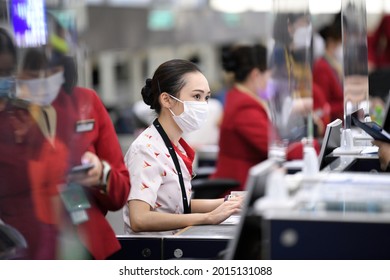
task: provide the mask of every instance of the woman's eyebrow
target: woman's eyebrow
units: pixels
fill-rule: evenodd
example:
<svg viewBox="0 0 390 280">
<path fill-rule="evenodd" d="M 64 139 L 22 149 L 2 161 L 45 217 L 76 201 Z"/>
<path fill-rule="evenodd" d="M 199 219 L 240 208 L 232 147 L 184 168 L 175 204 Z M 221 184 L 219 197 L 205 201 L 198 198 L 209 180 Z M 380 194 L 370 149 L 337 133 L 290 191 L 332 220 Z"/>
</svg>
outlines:
<svg viewBox="0 0 390 280">
<path fill-rule="evenodd" d="M 211 91 L 205 92 L 204 90 L 198 89 L 194 89 L 193 92 L 199 92 L 209 94 L 211 94 Z"/>
</svg>

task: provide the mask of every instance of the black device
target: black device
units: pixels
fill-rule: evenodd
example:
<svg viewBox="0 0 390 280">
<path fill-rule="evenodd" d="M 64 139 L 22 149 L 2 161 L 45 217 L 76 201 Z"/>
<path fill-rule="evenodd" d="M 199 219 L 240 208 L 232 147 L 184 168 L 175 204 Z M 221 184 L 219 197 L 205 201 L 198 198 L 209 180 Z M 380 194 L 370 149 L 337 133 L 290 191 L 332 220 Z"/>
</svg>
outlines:
<svg viewBox="0 0 390 280">
<path fill-rule="evenodd" d="M 84 164 L 75 166 L 71 168 L 70 172 L 71 174 L 82 173 L 86 173 L 95 166 L 93 165 L 95 164 L 87 163 L 89 164 Z"/>
<path fill-rule="evenodd" d="M 262 258 L 263 248 L 262 244 L 265 238 L 263 233 L 262 222 L 262 218 L 253 211 L 254 203 L 260 198 L 264 196 L 268 178 L 271 173 L 276 169 L 279 168 L 279 163 L 272 159 L 268 159 L 252 167 L 249 171 L 245 189 L 247 192 L 242 208 L 240 221 L 235 230 L 234 238 L 229 241 L 224 258 L 227 259 L 238 259 L 249 260 L 260 259 Z"/>
<path fill-rule="evenodd" d="M 385 131 L 380 125 L 375 122 L 365 122 L 363 121 L 364 117 L 364 113 L 363 109 L 359 109 L 351 114 L 351 119 L 353 124 L 362 129 L 376 140 L 377 140 L 390 143 L 390 134 Z"/>
</svg>

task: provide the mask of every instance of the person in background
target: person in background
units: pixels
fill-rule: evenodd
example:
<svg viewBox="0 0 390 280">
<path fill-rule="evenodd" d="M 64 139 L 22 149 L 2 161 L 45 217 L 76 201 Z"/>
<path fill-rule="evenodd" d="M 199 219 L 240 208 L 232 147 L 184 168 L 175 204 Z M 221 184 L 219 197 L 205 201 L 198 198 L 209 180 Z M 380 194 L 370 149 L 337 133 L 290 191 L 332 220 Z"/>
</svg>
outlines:
<svg viewBox="0 0 390 280">
<path fill-rule="evenodd" d="M 26 241 L 27 248 L 19 248 L 11 254 L 7 254 L 6 258 L 23 259 L 40 259 L 46 256 L 42 253 L 41 238 L 46 230 L 46 226 L 38 220 L 34 212 L 34 207 L 29 180 L 27 157 L 28 146 L 22 141 L 22 137 L 30 126 L 32 122 L 26 103 L 20 102 L 13 98 L 15 94 L 15 79 L 17 60 L 17 51 L 13 40 L 10 34 L 4 29 L 0 27 L 0 218 L 5 224 L 14 228 L 21 234 Z"/>
<path fill-rule="evenodd" d="M 306 13 L 296 12 L 298 13 L 279 13 L 275 18 L 273 32 L 274 45 L 270 58 L 271 77 L 268 83 L 269 100 L 268 103 L 275 134 L 271 136 L 270 147 L 270 156 L 275 157 L 281 160 L 301 160 L 303 157 L 303 143 L 308 146 L 312 146 L 319 154 L 319 146 L 316 138 L 323 134 L 325 125 L 327 109 L 323 99 L 318 98 L 321 93 L 319 87 L 312 83 L 312 59 L 314 55 L 313 48 L 313 44 L 312 27 L 310 15 Z"/>
<path fill-rule="evenodd" d="M 17 76 L 16 89 L 16 97 L 30 102 L 29 112 L 37 125 L 26 135 L 30 142 L 30 160 L 29 165 L 30 183 L 37 218 L 45 224 L 54 226 L 55 230 L 49 234 L 53 247 L 49 258 L 86 258 L 105 259 L 121 247 L 104 215 L 109 211 L 119 210 L 124 204 L 130 188 L 128 172 L 124 164 L 121 149 L 114 128 L 104 105 L 93 90 L 76 86 L 76 68 L 72 58 L 62 55 L 48 57 L 44 49 L 32 48 L 27 50 L 20 70 Z M 72 167 L 90 163 L 91 168 L 82 172 L 69 173 Z M 68 205 L 83 203 L 83 210 L 76 213 Z M 66 251 L 70 242 L 73 246 L 74 252 Z M 83 197 L 82 201 L 72 201 L 78 197 Z M 61 249 L 56 251 L 58 244 Z M 72 254 L 78 250 L 78 255 Z"/>
<path fill-rule="evenodd" d="M 341 25 L 341 16 L 339 13 L 336 17 L 333 23 L 322 28 L 319 32 L 325 41 L 325 54 L 314 63 L 313 72 L 313 81 L 321 90 L 324 95 L 326 101 L 330 106 L 330 120 L 334 120 L 338 118 L 343 120 L 344 108 L 344 98 L 342 84 L 343 71 L 342 67 L 343 55 Z"/>
<path fill-rule="evenodd" d="M 132 187 L 123 214 L 126 234 L 166 234 L 170 235 L 187 226 L 206 224 L 219 224 L 240 209 L 242 198 L 234 198 L 229 200 L 219 199 L 191 199 L 192 164 L 194 157 L 194 151 L 181 136 L 186 133 L 199 129 L 207 119 L 210 90 L 208 82 L 197 66 L 190 61 L 178 59 L 172 59 L 161 64 L 156 70 L 152 79 L 147 79 L 141 93 L 144 101 L 152 109 L 156 111 L 158 117 L 154 121 L 130 146 L 125 156 L 125 160 L 130 176 Z"/>
<path fill-rule="evenodd" d="M 27 259 L 105 259 L 121 248 L 113 230 L 105 217 L 106 212 L 121 209 L 125 203 L 130 189 L 130 181 L 128 172 L 124 164 L 122 152 L 113 126 L 105 107 L 94 90 L 76 86 L 77 76 L 75 60 L 61 49 L 49 43 L 38 47 L 22 48 L 20 68 L 16 74 L 14 103 L 25 105 L 26 121 L 18 123 L 13 130 L 14 142 L 23 147 L 22 162 L 13 166 L 9 163 L 7 168 L 24 168 L 23 173 L 17 177 L 30 203 L 28 211 L 33 214 L 41 227 L 36 242 L 28 244 L 29 248 L 36 246 L 37 251 L 20 257 Z M 21 210 L 13 207 L 13 215 L 17 218 Z M 36 230 L 35 225 L 28 224 L 31 231 Z M 47 22 L 50 30 L 51 17 Z M 77 165 L 76 171 L 71 169 Z M 10 197 L 4 197 L 6 202 Z"/>
<path fill-rule="evenodd" d="M 243 190 L 249 169 L 256 164 L 267 159 L 268 155 L 269 127 L 272 127 L 267 104 L 267 93 L 266 89 L 269 73 L 267 70 L 267 54 L 266 49 L 263 45 L 247 46 L 244 45 L 240 46 L 233 46 L 229 54 L 225 53 L 223 64 L 225 71 L 234 73 L 234 86 L 227 92 L 222 121 L 220 128 L 219 147 L 219 152 L 217 160 L 215 173 L 211 175 L 211 178 L 228 178 L 237 180 L 240 184 L 237 190 Z"/>
</svg>

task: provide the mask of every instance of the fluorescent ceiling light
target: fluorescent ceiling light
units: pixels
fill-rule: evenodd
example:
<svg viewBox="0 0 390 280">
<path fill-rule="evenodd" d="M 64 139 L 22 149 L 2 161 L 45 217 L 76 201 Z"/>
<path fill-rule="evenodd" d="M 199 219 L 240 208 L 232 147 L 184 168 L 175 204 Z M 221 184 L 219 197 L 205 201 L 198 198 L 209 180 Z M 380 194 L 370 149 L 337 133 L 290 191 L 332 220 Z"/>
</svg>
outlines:
<svg viewBox="0 0 390 280">
<path fill-rule="evenodd" d="M 383 0 L 371 0 L 366 2 L 366 9 L 367 13 L 382 13 L 383 9 Z"/>
<path fill-rule="evenodd" d="M 387 14 L 390 13 L 390 1 L 388 0 L 384 0 L 383 7 L 383 12 Z"/>
<path fill-rule="evenodd" d="M 210 5 L 212 9 L 222 12 L 229 13 L 240 13 L 248 11 L 264 12 L 268 12 L 272 11 L 273 4 L 273 0 L 260 0 L 262 1 L 256 0 L 210 0 Z"/>
<path fill-rule="evenodd" d="M 112 6 L 119 6 L 136 7 L 146 7 L 150 5 L 151 4 L 151 0 L 106 0 L 106 3 Z"/>
<path fill-rule="evenodd" d="M 309 7 L 310 5 L 310 12 L 313 14 L 334 14 L 340 12 L 341 8 L 341 0 L 325 0 L 321 1 L 317 0 L 310 0 Z"/>
<path fill-rule="evenodd" d="M 226 13 L 241 13 L 247 11 L 248 8 L 245 2 L 248 0 L 243 0 L 239 1 L 235 0 L 210 0 L 210 4 L 211 8 L 217 11 L 223 12 Z"/>
</svg>

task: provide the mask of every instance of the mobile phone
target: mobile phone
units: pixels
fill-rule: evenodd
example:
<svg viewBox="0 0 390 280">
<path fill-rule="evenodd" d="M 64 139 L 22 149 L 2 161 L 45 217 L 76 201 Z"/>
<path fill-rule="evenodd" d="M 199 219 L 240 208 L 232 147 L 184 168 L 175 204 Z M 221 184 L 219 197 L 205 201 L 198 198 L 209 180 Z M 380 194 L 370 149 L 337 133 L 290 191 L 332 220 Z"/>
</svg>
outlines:
<svg viewBox="0 0 390 280">
<path fill-rule="evenodd" d="M 89 164 L 84 164 L 75 166 L 71 168 L 70 172 L 71 174 L 82 173 L 86 173 L 95 166 L 93 165 L 95 164 L 87 163 Z"/>
<path fill-rule="evenodd" d="M 351 117 L 353 124 L 362 129 L 374 139 L 377 140 L 390 143 L 390 134 L 388 134 L 385 130 L 384 131 L 380 125 L 374 122 L 365 122 L 360 120 L 359 116 L 361 116 L 361 112 L 359 112 L 360 110 L 357 111 L 351 114 Z"/>
</svg>

